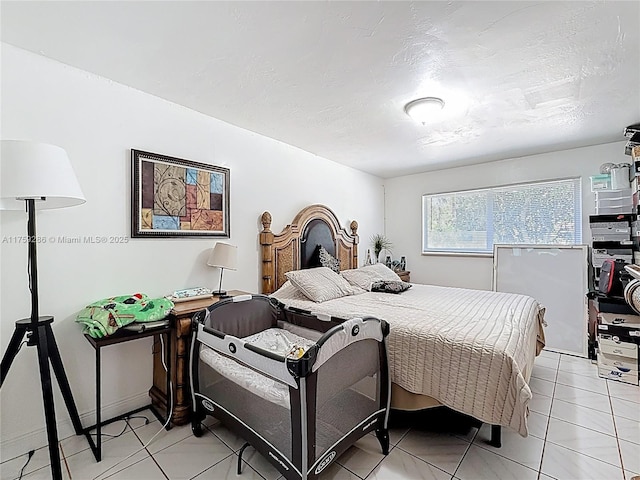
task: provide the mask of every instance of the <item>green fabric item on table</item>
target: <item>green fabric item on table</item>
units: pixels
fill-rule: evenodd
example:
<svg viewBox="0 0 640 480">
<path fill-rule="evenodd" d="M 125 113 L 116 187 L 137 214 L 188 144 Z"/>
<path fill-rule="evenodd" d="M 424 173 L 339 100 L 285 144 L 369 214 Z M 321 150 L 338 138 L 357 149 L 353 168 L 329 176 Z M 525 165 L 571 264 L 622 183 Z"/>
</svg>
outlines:
<svg viewBox="0 0 640 480">
<path fill-rule="evenodd" d="M 79 312 L 75 321 L 83 325 L 83 333 L 87 334 L 93 338 L 102 338 L 113 334 L 120 328 L 135 322 L 148 322 L 160 320 L 168 316 L 174 306 L 173 302 L 165 298 L 150 299 L 146 294 L 136 293 L 135 294 L 110 297 L 91 303 Z"/>
</svg>

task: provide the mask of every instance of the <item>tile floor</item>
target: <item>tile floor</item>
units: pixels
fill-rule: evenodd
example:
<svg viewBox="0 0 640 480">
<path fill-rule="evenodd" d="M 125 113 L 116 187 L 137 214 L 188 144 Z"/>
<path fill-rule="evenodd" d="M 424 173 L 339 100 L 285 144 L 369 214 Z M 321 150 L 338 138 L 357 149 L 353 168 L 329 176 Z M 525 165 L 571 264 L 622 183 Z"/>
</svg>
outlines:
<svg viewBox="0 0 640 480">
<path fill-rule="evenodd" d="M 363 438 L 322 474 L 322 480 L 420 480 L 505 480 L 550 479 L 565 480 L 629 480 L 640 473 L 640 388 L 597 378 L 595 366 L 587 360 L 544 351 L 537 359 L 530 383 L 534 394 L 529 422 L 530 437 L 524 438 L 503 428 L 503 447 L 497 450 L 487 444 L 491 430 L 485 425 L 478 429 L 467 424 L 464 430 L 444 431 L 426 426 L 412 428 L 397 426 L 391 432 L 392 449 L 386 459 L 380 452 L 379 444 L 373 434 Z M 117 480 L 215 479 L 272 480 L 283 478 L 266 460 L 250 448 L 245 451 L 243 473 L 238 477 L 235 472 L 238 451 L 244 442 L 211 418 L 203 437 L 195 439 L 189 426 L 175 427 L 168 432 L 162 431 L 146 449 L 142 447 L 160 430 L 160 424 L 148 413 L 151 424 L 137 418 L 112 424 L 105 431 L 115 434 L 124 429 L 124 433 L 103 443 L 103 462 L 96 463 L 83 437 L 70 437 L 61 442 L 64 478 L 76 480 L 104 479 Z M 38 449 L 24 471 L 23 480 L 50 479 L 47 448 Z M 1 479 L 16 479 L 26 459 L 26 455 L 0 463 Z"/>
</svg>

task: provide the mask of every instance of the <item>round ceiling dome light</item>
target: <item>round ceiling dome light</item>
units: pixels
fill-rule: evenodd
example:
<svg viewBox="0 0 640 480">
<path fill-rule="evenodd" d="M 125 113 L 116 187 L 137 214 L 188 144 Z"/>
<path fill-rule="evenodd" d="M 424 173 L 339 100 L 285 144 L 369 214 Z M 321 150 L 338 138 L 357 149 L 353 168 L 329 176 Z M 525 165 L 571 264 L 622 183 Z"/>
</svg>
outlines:
<svg viewBox="0 0 640 480">
<path fill-rule="evenodd" d="M 439 113 L 444 107 L 445 103 L 441 98 L 435 97 L 424 97 L 412 101 L 406 104 L 404 109 L 406 114 L 417 122 L 424 124 L 426 123 Z"/>
</svg>

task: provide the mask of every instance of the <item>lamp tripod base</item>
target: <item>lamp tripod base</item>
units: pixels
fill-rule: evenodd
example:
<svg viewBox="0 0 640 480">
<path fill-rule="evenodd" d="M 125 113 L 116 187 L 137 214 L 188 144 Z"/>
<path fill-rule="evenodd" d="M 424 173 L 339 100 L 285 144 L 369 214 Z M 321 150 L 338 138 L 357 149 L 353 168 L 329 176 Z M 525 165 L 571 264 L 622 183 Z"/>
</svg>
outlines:
<svg viewBox="0 0 640 480">
<path fill-rule="evenodd" d="M 222 297 L 227 295 L 227 291 L 221 290 L 217 290 L 219 291 L 213 291 L 212 294 L 213 296 L 218 297 Z"/>
<path fill-rule="evenodd" d="M 23 338 L 27 336 L 27 346 L 36 346 L 37 350 L 46 425 L 52 474 L 53 480 L 62 480 L 62 474 L 53 396 L 50 366 L 52 367 L 72 422 L 76 435 L 82 434 L 83 430 L 78 413 L 51 326 L 54 316 L 40 316 L 36 322 L 30 318 L 17 320 L 15 329 L 0 365 L 1 387 L 12 364 L 19 351 Z"/>
</svg>

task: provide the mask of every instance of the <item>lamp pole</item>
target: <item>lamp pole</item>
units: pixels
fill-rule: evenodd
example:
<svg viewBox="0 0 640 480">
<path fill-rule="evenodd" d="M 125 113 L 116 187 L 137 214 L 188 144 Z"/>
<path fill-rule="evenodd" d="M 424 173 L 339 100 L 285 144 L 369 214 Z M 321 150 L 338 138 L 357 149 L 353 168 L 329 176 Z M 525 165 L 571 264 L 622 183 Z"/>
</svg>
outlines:
<svg viewBox="0 0 640 480">
<path fill-rule="evenodd" d="M 32 326 L 36 328 L 39 318 L 38 280 L 37 275 L 37 249 L 36 234 L 35 199 L 26 199 L 26 203 L 28 216 L 28 224 L 27 228 L 28 232 L 29 286 L 31 294 L 31 316 Z"/>
</svg>

